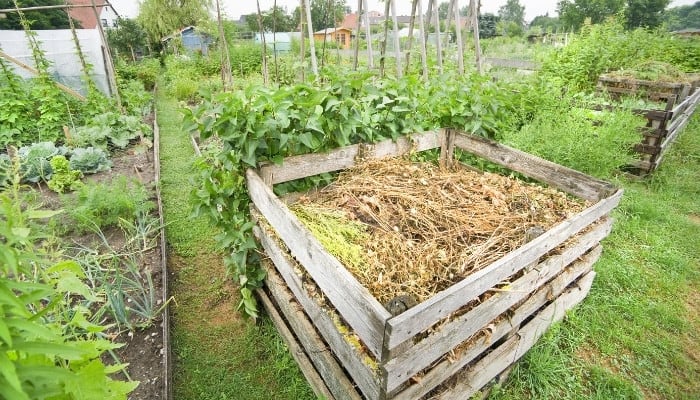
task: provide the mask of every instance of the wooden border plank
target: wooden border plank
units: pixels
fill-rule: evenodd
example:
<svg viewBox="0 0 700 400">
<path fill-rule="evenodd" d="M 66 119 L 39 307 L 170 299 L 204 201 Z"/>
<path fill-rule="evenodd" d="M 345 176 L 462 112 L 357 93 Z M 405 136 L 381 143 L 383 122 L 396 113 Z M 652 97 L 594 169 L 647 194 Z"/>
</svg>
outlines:
<svg viewBox="0 0 700 400">
<path fill-rule="evenodd" d="M 274 261 L 277 272 L 268 271 L 268 279 L 275 274 L 279 273 L 289 289 L 294 295 L 296 300 L 302 307 L 309 318 L 314 324 L 317 330 L 323 338 L 330 346 L 336 356 L 353 379 L 355 383 L 368 398 L 377 398 L 379 394 L 379 385 L 375 376 L 368 366 L 364 364 L 359 354 L 345 339 L 329 315 L 307 293 L 300 278 L 294 270 L 295 262 L 289 259 L 284 250 L 262 229 L 255 226 L 254 230 L 269 257 Z"/>
<path fill-rule="evenodd" d="M 275 306 L 267 295 L 262 289 L 257 289 L 256 293 L 289 350 L 311 387 L 315 395 L 320 398 L 326 398 L 330 400 L 336 400 L 319 373 L 314 367 L 309 358 L 296 339 L 294 335 L 283 319 Z M 309 321 L 304 318 L 303 320 L 298 316 L 290 315 L 286 317 L 292 326 L 297 321 Z M 281 308 L 285 301 L 277 301 Z M 349 399 L 359 399 L 359 396 L 355 397 L 345 397 Z M 290 314 L 293 310 L 287 310 Z M 308 335 L 307 340 L 312 339 Z M 323 377 L 327 379 L 332 377 Z"/>
<path fill-rule="evenodd" d="M 387 140 L 370 145 L 354 145 L 338 148 L 325 153 L 308 154 L 288 157 L 284 159 L 282 164 L 278 165 L 272 164 L 261 165 L 261 175 L 269 174 L 272 178 L 271 183 L 275 184 L 325 173 L 346 169 L 354 165 L 358 156 L 369 158 L 379 158 L 398 155 L 414 151 L 424 151 L 439 147 L 439 138 L 442 134 L 442 130 L 413 134 L 409 137 L 401 137 L 395 141 Z"/>
<path fill-rule="evenodd" d="M 573 243 L 561 254 L 548 258 L 533 269 L 512 283 L 508 292 L 497 293 L 481 304 L 442 327 L 439 332 L 433 334 L 416 344 L 404 353 L 391 360 L 382 367 L 385 379 L 387 391 L 391 392 L 408 379 L 434 362 L 486 326 L 493 320 L 516 304 L 524 300 L 536 290 L 557 275 L 567 266 L 595 246 L 610 233 L 612 222 L 609 218 L 600 224 L 592 231 L 579 238 Z M 584 257 L 592 263 L 600 256 L 600 248 L 598 247 Z"/>
<path fill-rule="evenodd" d="M 488 139 L 460 132 L 455 138 L 455 145 L 464 150 L 503 166 L 514 171 L 519 172 L 562 190 L 566 192 L 589 201 L 597 201 L 614 193 L 616 188 L 607 182 L 594 178 L 582 173 L 504 145 Z"/>
<path fill-rule="evenodd" d="M 533 240 L 459 282 L 403 313 L 388 320 L 384 346 L 388 348 L 393 348 L 417 334 L 428 328 L 434 323 L 454 312 L 469 301 L 479 296 L 503 280 L 536 260 L 600 218 L 606 215 L 617 206 L 623 193 L 621 189 L 613 195 L 588 208 L 574 217 L 563 222 Z"/>
<path fill-rule="evenodd" d="M 579 260 L 572 264 L 550 282 L 536 290 L 525 302 L 510 313 L 510 318 L 505 318 L 498 321 L 488 330 L 489 334 L 485 339 L 459 354 L 457 360 L 444 360 L 440 362 L 423 376 L 420 381 L 410 386 L 396 395 L 394 400 L 411 400 L 419 398 L 432 390 L 437 386 L 459 371 L 466 365 L 485 352 L 495 342 L 512 332 L 513 327 L 518 328 L 520 324 L 553 298 L 557 298 L 572 282 L 592 270 L 592 263 L 585 260 Z"/>
<path fill-rule="evenodd" d="M 517 334 L 505 342 L 470 368 L 468 372 L 461 377 L 460 383 L 440 396 L 440 400 L 453 400 L 469 398 L 506 368 L 518 360 L 528 351 L 553 323 L 561 321 L 567 312 L 583 300 L 590 290 L 596 272 L 591 271 L 579 279 L 577 286 L 568 290 L 554 302 L 519 330 Z"/>
<path fill-rule="evenodd" d="M 254 170 L 250 169 L 246 171 L 248 191 L 251 199 L 257 208 L 286 244 L 292 254 L 304 267 L 323 292 L 376 358 L 381 358 L 382 342 L 385 322 L 391 315 L 351 274 L 337 259 L 327 252 L 314 236 L 274 194 Z"/>
</svg>

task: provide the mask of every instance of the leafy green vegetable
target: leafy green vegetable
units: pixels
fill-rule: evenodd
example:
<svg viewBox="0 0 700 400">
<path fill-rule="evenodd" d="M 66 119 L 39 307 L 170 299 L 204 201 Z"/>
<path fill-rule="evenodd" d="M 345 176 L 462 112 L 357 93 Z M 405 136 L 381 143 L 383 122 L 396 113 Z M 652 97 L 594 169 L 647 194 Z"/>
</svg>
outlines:
<svg viewBox="0 0 700 400">
<path fill-rule="evenodd" d="M 50 162 L 53 172 L 52 178 L 48 181 L 48 187 L 52 190 L 58 193 L 62 193 L 66 190 L 72 191 L 78 189 L 82 184 L 81 180 L 82 174 L 80 170 L 71 170 L 69 167 L 69 162 L 63 155 L 57 155 L 52 158 Z"/>
<path fill-rule="evenodd" d="M 107 126 L 82 126 L 71 130 L 70 135 L 67 141 L 68 144 L 73 147 L 96 147 L 106 149 L 107 147 L 108 139 L 111 134 L 111 128 Z"/>
<path fill-rule="evenodd" d="M 94 147 L 90 147 L 86 148 L 78 148 L 73 150 L 69 165 L 70 169 L 79 171 L 85 174 L 92 174 L 104 171 L 110 170 L 111 166 L 111 162 L 108 158 L 107 153 L 102 149 Z"/>
<path fill-rule="evenodd" d="M 18 151 L 18 155 L 20 159 L 22 179 L 26 182 L 36 183 L 43 180 L 46 181 L 50 179 L 53 171 L 50 164 L 50 159 L 55 156 L 60 155 L 65 155 L 68 150 L 64 147 L 56 147 L 53 142 L 39 142 L 29 146 L 21 147 Z"/>
</svg>

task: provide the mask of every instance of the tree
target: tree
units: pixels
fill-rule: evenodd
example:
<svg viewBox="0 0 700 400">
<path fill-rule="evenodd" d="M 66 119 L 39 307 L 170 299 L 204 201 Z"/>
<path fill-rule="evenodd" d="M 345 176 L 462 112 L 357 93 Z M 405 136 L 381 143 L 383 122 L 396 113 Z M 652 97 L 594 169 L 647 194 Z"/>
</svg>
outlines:
<svg viewBox="0 0 700 400">
<path fill-rule="evenodd" d="M 438 7 L 438 15 L 440 20 L 445 20 L 447 17 L 449 6 L 449 2 L 441 2 Z"/>
<path fill-rule="evenodd" d="M 345 15 L 349 12 L 349 8 L 346 3 L 346 0 L 310 0 L 310 7 L 313 31 L 336 27 L 343 20 Z M 299 16 L 300 10 L 298 6 L 293 13 L 293 21 L 299 21 L 300 15 Z"/>
<path fill-rule="evenodd" d="M 670 8 L 663 14 L 663 21 L 669 31 L 675 31 L 685 29 L 700 29 L 700 1 L 696 1 L 693 5 L 688 5 Z"/>
<path fill-rule="evenodd" d="M 31 28 L 35 30 L 58 29 L 69 29 L 68 13 L 63 9 L 50 9 L 48 10 L 28 11 L 24 12 L 25 17 L 31 22 Z M 15 12 L 7 13 L 5 18 L 0 19 L 0 29 L 11 30 L 22 30 L 23 28 L 20 23 L 19 14 Z M 19 3 L 21 7 L 49 6 L 50 5 L 65 5 L 64 0 L 24 0 Z M 13 0 L 0 0 L 0 9 L 9 9 L 15 7 Z M 80 25 L 78 21 L 73 21 L 78 29 Z"/>
<path fill-rule="evenodd" d="M 625 0 L 561 0 L 557 5 L 557 11 L 562 24 L 565 29 L 572 28 L 578 30 L 583 24 L 586 18 L 590 18 L 592 23 L 600 23 L 610 16 L 620 13 L 625 8 Z"/>
<path fill-rule="evenodd" d="M 558 17 L 550 17 L 548 13 L 543 15 L 536 16 L 530 24 L 530 28 L 534 28 L 537 27 L 541 28 L 542 32 L 550 32 L 550 33 L 555 31 L 561 27 L 561 23 Z"/>
<path fill-rule="evenodd" d="M 498 15 L 500 17 L 502 30 L 509 36 L 514 36 L 522 34 L 524 30 L 524 15 L 525 7 L 520 4 L 519 0 L 507 0 L 507 3 L 499 8 Z"/>
<path fill-rule="evenodd" d="M 661 24 L 664 10 L 669 4 L 671 0 L 627 0 L 627 7 L 625 11 L 626 26 L 629 30 L 638 27 L 655 28 Z"/>
<path fill-rule="evenodd" d="M 160 43 L 162 38 L 172 33 L 176 30 L 184 27 L 204 23 L 210 20 L 210 16 L 211 0 L 144 0 L 140 4 L 137 20 L 144 29 L 151 43 Z"/>
<path fill-rule="evenodd" d="M 497 25 L 499 21 L 499 17 L 491 13 L 486 13 L 478 16 L 479 28 L 479 34 L 481 38 L 488 38 L 493 37 L 497 35 Z"/>
<path fill-rule="evenodd" d="M 145 36 L 145 32 L 139 24 L 134 19 L 118 18 L 116 27 L 107 29 L 107 38 L 111 48 L 124 57 L 130 58 L 135 61 L 135 53 L 146 46 Z"/>
<path fill-rule="evenodd" d="M 289 32 L 295 29 L 299 22 L 291 15 L 287 14 L 286 8 L 278 7 L 262 12 L 261 11 L 263 31 L 268 32 Z M 249 30 L 255 32 L 259 31 L 258 18 L 258 14 L 251 14 L 246 16 L 246 23 Z"/>
</svg>

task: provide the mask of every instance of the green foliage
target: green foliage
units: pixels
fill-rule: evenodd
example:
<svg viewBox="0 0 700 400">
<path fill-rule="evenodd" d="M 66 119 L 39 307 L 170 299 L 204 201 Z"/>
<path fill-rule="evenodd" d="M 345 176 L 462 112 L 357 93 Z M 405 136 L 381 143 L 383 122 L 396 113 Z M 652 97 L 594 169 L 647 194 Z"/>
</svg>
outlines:
<svg viewBox="0 0 700 400">
<path fill-rule="evenodd" d="M 58 193 L 62 193 L 67 190 L 72 191 L 82 186 L 82 182 L 80 180 L 82 176 L 81 171 L 70 169 L 68 160 L 63 155 L 58 155 L 51 158 L 50 164 L 53 171 L 51 178 L 48 182 L 48 188 Z"/>
<path fill-rule="evenodd" d="M 24 12 L 25 17 L 31 22 L 31 28 L 35 30 L 60 29 L 68 29 L 69 25 L 68 16 L 65 10 L 60 9 L 50 9 Z M 21 23 L 19 14 L 12 12 L 7 14 L 4 18 L 0 18 L 0 30 L 20 30 L 24 29 Z M 58 5 L 64 5 L 63 0 L 23 0 L 18 1 L 19 7 L 28 7 Z M 15 8 L 15 4 L 14 0 L 0 0 L 0 9 L 10 9 Z M 80 22 L 74 21 L 76 28 L 80 28 Z"/>
<path fill-rule="evenodd" d="M 88 323 L 85 318 L 88 309 L 73 308 L 73 302 L 91 295 L 79 266 L 69 260 L 53 262 L 37 243 L 42 239 L 31 221 L 52 216 L 56 213 L 23 208 L 19 187 L 19 180 L 15 178 L 13 187 L 0 193 L 0 293 L 5 294 L 0 297 L 0 395 L 4 398 L 21 400 L 54 398 L 79 400 L 102 399 L 124 399 L 139 383 L 116 381 L 108 376 L 124 369 L 125 365 L 105 365 L 100 357 L 104 352 L 121 346 L 95 336 L 105 327 Z"/>
<path fill-rule="evenodd" d="M 485 13 L 478 16 L 479 28 L 479 33 L 480 37 L 485 39 L 493 37 L 497 35 L 497 25 L 499 21 L 499 17 L 493 14 L 489 13 Z"/>
<path fill-rule="evenodd" d="M 103 149 L 94 147 L 89 147 L 87 148 L 77 148 L 73 150 L 70 159 L 70 163 L 69 165 L 70 169 L 79 171 L 85 174 L 92 174 L 109 170 L 111 167 L 111 162 L 108 158 L 107 154 Z"/>
<path fill-rule="evenodd" d="M 347 0 L 309 0 L 311 1 L 306 3 L 311 5 L 310 6 L 312 25 L 315 31 L 321 30 L 327 28 L 334 28 L 342 21 L 346 13 L 350 12 L 347 4 Z M 293 18 L 294 21 L 300 21 L 300 8 L 298 7 L 294 9 Z"/>
<path fill-rule="evenodd" d="M 625 0 L 562 0 L 557 3 L 557 12 L 565 30 L 573 29 L 578 30 L 582 27 L 587 19 L 594 24 L 598 24 L 603 22 L 607 19 L 622 12 L 625 6 Z"/>
<path fill-rule="evenodd" d="M 211 0 L 145 0 L 139 3 L 139 12 L 137 20 L 140 26 L 144 29 L 151 44 L 158 45 L 161 43 L 161 39 L 177 30 L 187 26 L 194 26 L 204 23 L 210 19 Z"/>
<path fill-rule="evenodd" d="M 563 27 L 559 17 L 550 17 L 548 13 L 545 15 L 539 15 L 534 18 L 530 24 L 530 28 L 539 27 L 543 33 L 554 33 L 558 31 Z"/>
<path fill-rule="evenodd" d="M 118 17 L 116 23 L 117 26 L 106 30 L 108 42 L 111 48 L 113 53 L 125 59 L 129 59 L 136 62 L 136 52 L 143 52 L 146 46 L 146 34 L 142 27 L 133 19 Z"/>
<path fill-rule="evenodd" d="M 262 45 L 250 43 L 250 44 L 243 43 L 230 46 L 230 58 L 232 73 L 235 75 L 242 77 L 254 72 L 260 72 L 262 67 Z"/>
<path fill-rule="evenodd" d="M 664 11 L 671 1 L 672 0 L 627 0 L 627 6 L 625 9 L 626 28 L 633 29 L 638 27 L 651 28 L 658 27 L 662 22 Z"/>
<path fill-rule="evenodd" d="M 120 219 L 132 220 L 142 213 L 148 213 L 154 206 L 145 187 L 135 180 L 130 180 L 123 176 L 119 176 L 106 183 L 87 183 L 75 192 L 75 196 L 63 197 L 64 206 L 72 220 L 70 228 L 79 232 L 92 231 L 118 225 Z"/>
<path fill-rule="evenodd" d="M 146 90 L 151 91 L 154 87 L 157 79 L 160 75 L 161 71 L 161 65 L 159 60 L 155 58 L 145 58 L 136 62 L 128 62 L 118 59 L 116 63 L 116 70 L 120 83 L 123 84 L 127 81 L 141 81 Z"/>
<path fill-rule="evenodd" d="M 541 73 L 544 78 L 559 82 L 575 90 L 585 90 L 592 89 L 599 76 L 603 73 L 634 66 L 643 62 L 652 61 L 665 62 L 687 72 L 700 70 L 700 43 L 677 38 L 661 31 L 649 31 L 641 29 L 626 32 L 620 22 L 609 21 L 604 24 L 584 26 L 580 34 L 567 46 L 552 54 L 543 64 Z"/>
<path fill-rule="evenodd" d="M 520 4 L 519 0 L 507 0 L 506 4 L 505 4 L 499 8 L 498 15 L 500 19 L 499 23 L 502 24 L 501 32 L 508 36 L 520 36 L 524 31 L 525 17 L 524 19 L 525 7 Z"/>
<path fill-rule="evenodd" d="M 290 32 L 296 29 L 299 21 L 294 19 L 293 15 L 288 14 L 286 8 L 277 6 L 278 7 L 273 7 L 266 11 L 261 11 L 261 22 L 264 32 Z M 246 15 L 246 21 L 247 29 L 252 32 L 260 32 L 258 17 L 257 13 Z"/>
<path fill-rule="evenodd" d="M 279 162 L 285 156 L 317 152 L 361 142 L 370 143 L 436 127 L 450 127 L 474 132 L 486 136 L 494 136 L 509 118 L 496 84 L 483 77 L 446 76 L 427 86 L 413 75 L 402 79 L 376 79 L 365 73 L 335 75 L 329 70 L 325 75 L 331 77 L 329 82 L 316 85 L 302 84 L 281 87 L 277 90 L 254 86 L 244 90 L 205 99 L 194 111 L 186 111 L 186 120 L 190 129 L 198 129 L 202 138 L 206 140 L 215 134 L 223 143 L 223 151 L 212 159 L 201 160 L 198 164 L 200 186 L 193 194 L 196 212 L 211 217 L 218 226 L 224 228 L 217 239 L 228 255 L 226 264 L 242 288 L 243 299 L 241 306 L 247 314 L 258 315 L 250 293 L 259 285 L 264 274 L 257 264 L 257 255 L 248 208 L 249 201 L 245 185 L 245 169 L 264 161 Z M 320 176 L 315 181 L 327 181 L 328 176 Z M 311 185 L 312 181 L 305 181 L 300 185 Z M 277 191 L 289 190 L 281 185 Z"/>
<path fill-rule="evenodd" d="M 81 126 L 70 130 L 69 136 L 67 137 L 66 142 L 68 146 L 80 148 L 81 147 L 98 147 L 103 149 L 107 149 L 108 139 L 111 133 L 111 128 L 107 126 Z"/>
<path fill-rule="evenodd" d="M 685 29 L 700 29 L 700 2 L 696 1 L 693 5 L 684 5 L 667 9 L 663 15 L 663 21 L 666 27 L 670 31 L 675 31 Z"/>
</svg>

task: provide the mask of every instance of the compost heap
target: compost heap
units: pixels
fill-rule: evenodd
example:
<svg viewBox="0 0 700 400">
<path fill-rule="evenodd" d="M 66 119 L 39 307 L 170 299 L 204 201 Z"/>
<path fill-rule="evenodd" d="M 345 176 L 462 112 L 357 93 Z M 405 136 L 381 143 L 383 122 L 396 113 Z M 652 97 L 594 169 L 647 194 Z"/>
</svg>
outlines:
<svg viewBox="0 0 700 400">
<path fill-rule="evenodd" d="M 559 191 L 493 173 L 474 171 L 460 164 L 450 170 L 428 163 L 414 163 L 404 158 L 392 158 L 365 162 L 341 173 L 336 182 L 313 194 L 301 198 L 291 209 L 331 254 L 338 258 L 353 275 L 383 304 L 398 297 L 407 297 L 420 302 L 502 257 L 553 226 L 584 209 L 586 204 Z"/>
</svg>

